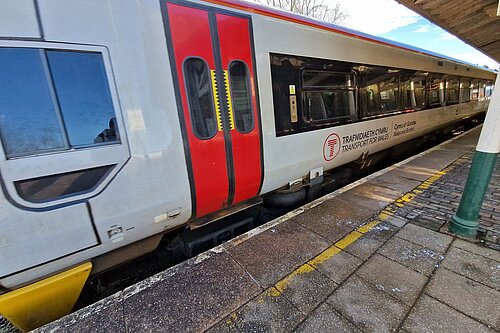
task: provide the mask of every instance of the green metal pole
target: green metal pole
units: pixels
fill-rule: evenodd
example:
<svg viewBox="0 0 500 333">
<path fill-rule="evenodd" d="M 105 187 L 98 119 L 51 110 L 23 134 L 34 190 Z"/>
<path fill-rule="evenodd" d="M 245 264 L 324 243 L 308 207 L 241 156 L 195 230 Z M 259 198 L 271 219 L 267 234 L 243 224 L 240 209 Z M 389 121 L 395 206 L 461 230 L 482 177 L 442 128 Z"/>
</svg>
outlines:
<svg viewBox="0 0 500 333">
<path fill-rule="evenodd" d="M 479 225 L 478 220 L 480 210 L 500 151 L 500 75 L 497 75 L 495 87 L 496 86 L 491 97 L 489 107 L 476 149 L 469 174 L 457 212 L 452 218 L 449 228 L 450 231 L 458 235 L 468 237 L 475 237 Z"/>
<path fill-rule="evenodd" d="M 478 220 L 480 209 L 486 193 L 492 173 L 496 164 L 498 154 L 476 151 L 474 155 L 470 171 L 464 190 L 457 213 L 452 217 L 452 221 L 449 227 L 450 231 L 459 235 L 467 237 L 475 237 L 479 225 Z"/>
</svg>

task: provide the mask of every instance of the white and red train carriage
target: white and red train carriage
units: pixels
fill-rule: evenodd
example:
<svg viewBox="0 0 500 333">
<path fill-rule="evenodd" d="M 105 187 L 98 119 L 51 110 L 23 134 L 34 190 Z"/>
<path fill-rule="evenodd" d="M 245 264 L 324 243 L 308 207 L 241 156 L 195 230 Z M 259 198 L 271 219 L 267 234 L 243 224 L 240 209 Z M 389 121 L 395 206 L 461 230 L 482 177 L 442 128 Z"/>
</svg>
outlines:
<svg viewBox="0 0 500 333">
<path fill-rule="evenodd" d="M 496 73 L 462 62 L 325 23 L 247 3 L 230 0 L 187 1 L 146 0 L 134 1 L 19 0 L 0 3 L 0 242 L 0 315 L 22 329 L 30 329 L 70 311 L 89 275 L 96 274 L 133 257 L 152 251 L 166 232 L 185 225 L 199 226 L 261 202 L 264 196 L 286 187 L 301 189 L 321 181 L 323 172 L 485 113 Z"/>
</svg>

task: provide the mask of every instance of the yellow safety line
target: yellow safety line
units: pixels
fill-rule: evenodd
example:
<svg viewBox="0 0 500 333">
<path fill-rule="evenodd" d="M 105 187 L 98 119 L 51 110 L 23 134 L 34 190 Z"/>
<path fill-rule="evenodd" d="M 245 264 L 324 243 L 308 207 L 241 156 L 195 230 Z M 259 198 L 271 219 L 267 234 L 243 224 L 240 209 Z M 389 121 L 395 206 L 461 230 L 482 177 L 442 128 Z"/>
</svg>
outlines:
<svg viewBox="0 0 500 333">
<path fill-rule="evenodd" d="M 210 70 L 212 85 L 213 96 L 214 100 L 214 104 L 216 113 L 217 125 L 218 131 L 222 131 L 223 130 L 222 123 L 222 117 L 220 109 L 220 103 L 218 94 L 217 83 L 216 74 L 215 70 Z"/>
<path fill-rule="evenodd" d="M 230 130 L 234 130 L 236 128 L 235 127 L 232 102 L 230 88 L 228 72 L 227 70 L 224 70 L 224 79 L 226 96 L 230 126 Z"/>
<path fill-rule="evenodd" d="M 337 254 L 341 252 L 375 227 L 390 216 L 394 215 L 398 208 L 387 207 L 376 216 L 379 219 L 370 221 L 360 226 L 355 230 L 351 232 L 315 257 L 299 267 L 281 280 L 268 290 L 267 295 L 269 296 L 278 297 L 287 289 L 294 278 L 300 275 L 309 273 L 315 270 L 321 264 L 327 261 Z M 415 189 L 403 195 L 394 202 L 397 207 L 402 207 L 413 200 L 420 194 L 424 192 L 420 189 L 426 189 L 444 175 L 449 172 L 452 168 L 450 167 L 439 172 L 429 178 Z"/>
</svg>

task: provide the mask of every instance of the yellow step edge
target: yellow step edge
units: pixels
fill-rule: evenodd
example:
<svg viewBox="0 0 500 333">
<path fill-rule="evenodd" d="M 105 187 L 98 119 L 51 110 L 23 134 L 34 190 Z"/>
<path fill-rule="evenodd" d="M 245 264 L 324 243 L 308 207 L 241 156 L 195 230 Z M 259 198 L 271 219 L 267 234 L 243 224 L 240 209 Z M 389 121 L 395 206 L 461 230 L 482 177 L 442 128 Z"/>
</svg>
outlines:
<svg viewBox="0 0 500 333">
<path fill-rule="evenodd" d="M 75 304 L 92 269 L 92 264 L 88 262 L 45 279 L 26 286 L 7 293 L 0 296 L 0 314 L 21 330 L 28 331 L 41 326 L 49 322 L 57 319 L 69 313 Z"/>
</svg>

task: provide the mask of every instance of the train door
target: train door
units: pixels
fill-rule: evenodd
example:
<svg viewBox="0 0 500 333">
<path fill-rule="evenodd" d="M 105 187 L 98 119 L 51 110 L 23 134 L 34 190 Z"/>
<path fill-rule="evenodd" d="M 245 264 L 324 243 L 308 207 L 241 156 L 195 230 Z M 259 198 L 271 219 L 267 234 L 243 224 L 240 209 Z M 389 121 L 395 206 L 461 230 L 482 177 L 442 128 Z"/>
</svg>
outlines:
<svg viewBox="0 0 500 333">
<path fill-rule="evenodd" d="M 165 20 L 171 62 L 177 87 L 179 113 L 183 130 L 194 204 L 194 216 L 201 217 L 233 204 L 239 203 L 257 196 L 260 188 L 262 176 L 261 135 L 256 93 L 256 89 L 250 21 L 250 17 L 238 15 L 214 8 L 168 2 L 164 8 Z"/>
</svg>

